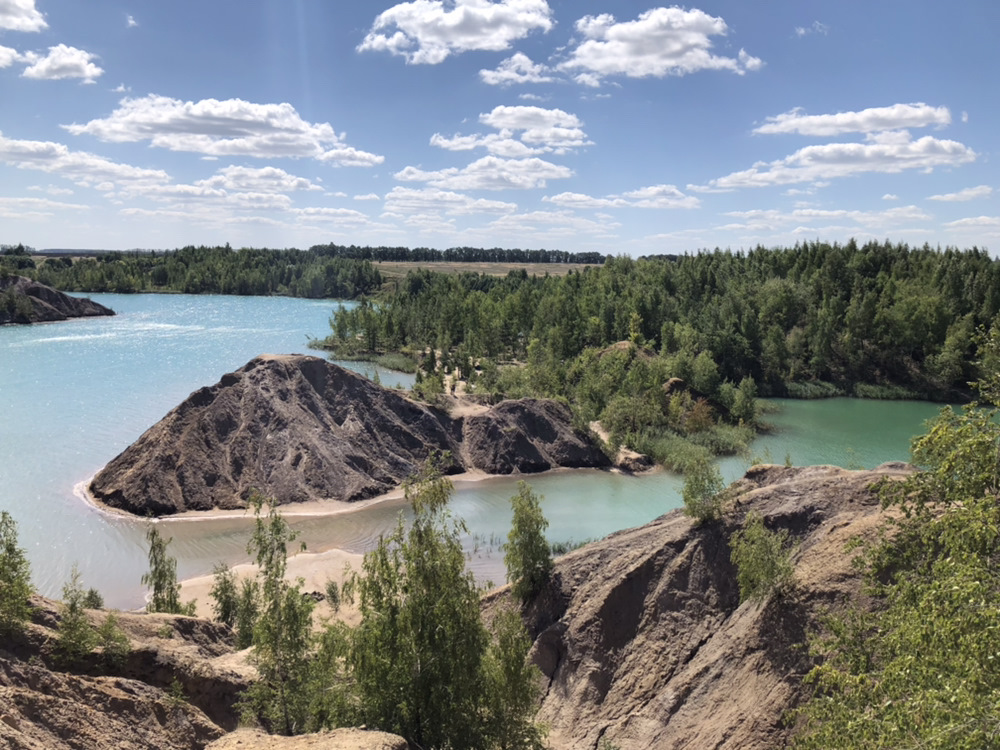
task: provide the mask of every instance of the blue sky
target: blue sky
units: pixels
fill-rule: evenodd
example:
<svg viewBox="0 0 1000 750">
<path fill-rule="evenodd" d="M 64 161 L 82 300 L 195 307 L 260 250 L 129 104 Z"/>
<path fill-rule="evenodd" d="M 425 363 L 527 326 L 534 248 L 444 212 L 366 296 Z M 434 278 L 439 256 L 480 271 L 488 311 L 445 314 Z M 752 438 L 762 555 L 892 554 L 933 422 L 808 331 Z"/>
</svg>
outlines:
<svg viewBox="0 0 1000 750">
<path fill-rule="evenodd" d="M 1000 5 L 995 2 L 730 0 L 678 6 L 584 0 L 467 0 L 348 3 L 332 0 L 174 0 L 168 3 L 103 0 L 0 0 L 0 244 L 21 242 L 39 248 L 171 248 L 191 244 L 304 248 L 316 243 L 544 248 L 634 255 L 870 238 L 1000 250 L 1000 190 L 995 167 L 1000 145 L 1000 58 L 995 51 Z"/>
</svg>

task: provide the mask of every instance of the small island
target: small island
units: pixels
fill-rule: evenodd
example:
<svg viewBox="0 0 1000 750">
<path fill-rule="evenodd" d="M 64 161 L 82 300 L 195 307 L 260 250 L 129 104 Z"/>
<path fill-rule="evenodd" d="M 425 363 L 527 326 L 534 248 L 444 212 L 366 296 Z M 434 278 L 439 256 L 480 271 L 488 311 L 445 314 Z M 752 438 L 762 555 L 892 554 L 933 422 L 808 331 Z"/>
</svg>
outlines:
<svg viewBox="0 0 1000 750">
<path fill-rule="evenodd" d="M 114 310 L 86 298 L 72 297 L 50 287 L 19 275 L 0 275 L 0 325 L 63 321 L 72 318 L 115 315 Z"/>
</svg>

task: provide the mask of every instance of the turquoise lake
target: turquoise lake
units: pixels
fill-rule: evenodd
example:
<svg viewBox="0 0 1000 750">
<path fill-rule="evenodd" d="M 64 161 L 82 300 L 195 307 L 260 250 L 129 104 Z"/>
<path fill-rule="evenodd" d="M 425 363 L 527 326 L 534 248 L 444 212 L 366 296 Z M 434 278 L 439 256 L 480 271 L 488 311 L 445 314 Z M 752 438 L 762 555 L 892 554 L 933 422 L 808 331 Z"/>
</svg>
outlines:
<svg viewBox="0 0 1000 750">
<path fill-rule="evenodd" d="M 91 297 L 119 312 L 117 316 L 39 325 L 0 327 L 0 508 L 9 511 L 18 523 L 20 544 L 28 551 L 35 587 L 46 596 L 58 596 L 74 562 L 79 566 L 85 585 L 100 589 L 109 607 L 132 608 L 142 605 L 141 575 L 146 571 L 145 521 L 107 515 L 85 503 L 75 489 L 197 388 L 213 383 L 260 353 L 309 353 L 308 338 L 325 336 L 336 301 L 249 297 L 100 294 Z M 932 404 L 834 399 L 819 401 L 778 401 L 781 410 L 767 417 L 777 430 L 756 440 L 751 453 L 766 462 L 831 463 L 852 468 L 869 468 L 888 460 L 906 460 L 910 440 L 941 407 Z M 525 477 L 543 499 L 550 540 L 579 540 L 642 524 L 680 505 L 681 479 L 664 471 L 632 478 L 609 472 L 580 470 Z M 510 525 L 509 497 L 516 492 L 517 479 L 505 477 L 458 485 L 451 508 L 468 523 L 470 566 L 481 579 L 503 580 L 502 554 L 495 549 Z M 210 572 L 215 562 L 243 562 L 249 521 L 239 518 L 164 523 L 181 578 Z M 335 547 L 362 552 L 393 526 L 404 503 L 388 501 L 336 516 L 291 519 L 312 551 Z M 719 463 L 728 481 L 747 470 L 748 458 L 727 458 Z M 383 385 L 409 384 L 408 376 L 379 371 Z M 366 365 L 343 364 L 370 375 Z"/>
</svg>

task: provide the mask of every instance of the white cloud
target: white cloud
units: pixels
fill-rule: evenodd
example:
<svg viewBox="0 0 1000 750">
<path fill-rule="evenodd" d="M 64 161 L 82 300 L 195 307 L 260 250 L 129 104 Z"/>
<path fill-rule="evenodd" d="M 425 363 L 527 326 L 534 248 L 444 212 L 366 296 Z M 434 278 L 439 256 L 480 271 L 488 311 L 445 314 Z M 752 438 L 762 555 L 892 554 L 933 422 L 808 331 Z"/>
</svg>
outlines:
<svg viewBox="0 0 1000 750">
<path fill-rule="evenodd" d="M 829 137 L 853 132 L 870 133 L 933 125 L 942 126 L 951 124 L 951 116 L 947 107 L 932 107 L 924 103 L 912 103 L 873 108 L 857 111 L 818 115 L 805 115 L 800 108 L 766 119 L 767 123 L 753 130 L 757 134 L 797 134 Z"/>
<path fill-rule="evenodd" d="M 169 181 L 169 175 L 161 170 L 146 169 L 114 162 L 86 152 L 72 151 L 65 145 L 53 142 L 8 139 L 0 134 L 0 162 L 23 169 L 32 169 L 64 176 L 82 186 L 91 186 L 107 181 L 128 185 L 165 183 Z"/>
<path fill-rule="evenodd" d="M 544 197 L 543 201 L 569 208 L 577 208 L 590 209 L 631 207 L 661 209 L 683 208 L 690 209 L 699 207 L 701 202 L 698 198 L 686 195 L 675 186 L 662 184 L 647 187 L 617 195 L 612 195 L 602 198 L 595 198 L 584 194 L 568 192 Z"/>
<path fill-rule="evenodd" d="M 819 21 L 814 21 L 809 27 L 796 27 L 795 32 L 796 36 L 801 37 L 815 33 L 815 34 L 828 35 L 829 27 Z"/>
<path fill-rule="evenodd" d="M 431 139 L 430 144 L 447 150 L 462 151 L 484 148 L 491 154 L 506 158 L 522 158 L 543 153 L 563 154 L 570 150 L 591 145 L 577 117 L 560 109 L 549 109 L 533 106 L 498 106 L 489 113 L 479 115 L 479 121 L 499 130 L 499 134 L 479 135 L 455 135 L 450 138 L 436 133 Z M 515 136 L 519 133 L 519 141 Z"/>
<path fill-rule="evenodd" d="M 0 197 L 0 217 L 14 219 L 28 220 L 49 219 L 63 211 L 70 210 L 82 211 L 90 208 L 85 205 L 62 202 L 41 198 L 11 197 Z"/>
<path fill-rule="evenodd" d="M 343 145 L 344 134 L 337 134 L 328 123 L 311 123 L 304 121 L 291 104 L 258 104 L 236 99 L 223 100 L 207 99 L 196 102 L 186 102 L 158 95 L 150 95 L 142 98 L 125 98 L 109 117 L 63 127 L 74 135 L 88 134 L 108 142 L 132 142 L 148 140 L 151 145 L 175 151 L 187 151 L 213 156 L 245 155 L 260 158 L 311 158 L 341 166 L 370 166 L 382 163 L 384 157 Z"/>
<path fill-rule="evenodd" d="M 724 20 L 709 15 L 698 9 L 686 10 L 676 7 L 658 7 L 642 13 L 637 20 L 618 23 L 610 13 L 585 17 L 576 22 L 576 30 L 587 38 L 575 48 L 568 59 L 558 66 L 562 70 L 579 71 L 575 80 L 586 85 L 598 85 L 603 77 L 615 75 L 637 77 L 677 75 L 681 76 L 704 70 L 727 70 L 740 74 L 759 69 L 763 62 L 741 50 L 736 58 L 718 56 L 711 54 L 712 36 L 726 36 L 728 28 Z"/>
<path fill-rule="evenodd" d="M 933 195 L 927 199 L 930 200 L 949 202 L 959 202 L 988 197 L 992 194 L 993 190 L 991 186 L 985 185 L 969 188 L 953 193 Z"/>
<path fill-rule="evenodd" d="M 477 199 L 460 193 L 432 188 L 415 189 L 396 186 L 386 196 L 385 211 L 400 214 L 419 214 L 428 215 L 438 213 L 444 213 L 452 215 L 464 215 L 490 213 L 510 213 L 517 210 L 517 205 L 513 203 L 486 199 Z"/>
<path fill-rule="evenodd" d="M 8 67 L 22 58 L 16 49 L 11 48 L 0 45 L 0 69 Z"/>
<path fill-rule="evenodd" d="M 340 225 L 349 225 L 353 226 L 370 224 L 371 220 L 366 214 L 352 209 L 327 207 L 307 207 L 305 208 L 294 208 L 289 212 L 298 218 L 313 221 L 319 221 L 332 223 Z"/>
<path fill-rule="evenodd" d="M 586 236 L 591 239 L 606 239 L 614 236 L 614 231 L 622 225 L 611 220 L 595 220 L 579 216 L 566 209 L 565 211 L 535 211 L 505 215 L 491 222 L 487 227 L 490 237 L 501 236 L 507 238 L 511 246 L 543 246 L 551 243 L 564 242 L 570 239 L 578 241 L 580 236 Z"/>
<path fill-rule="evenodd" d="M 929 221 L 932 217 L 916 206 L 896 207 L 882 211 L 867 211 L 835 209 L 801 208 L 788 212 L 772 209 L 765 210 L 761 209 L 728 212 L 724 214 L 742 221 L 725 225 L 716 229 L 731 231 L 774 231 L 791 226 L 811 225 L 805 229 L 816 232 L 815 222 L 849 222 L 869 230 L 877 231 L 887 227 L 896 227 L 917 222 Z M 838 226 L 838 230 L 850 229 L 850 226 Z"/>
<path fill-rule="evenodd" d="M 221 169 L 212 177 L 199 181 L 198 185 L 230 191 L 265 193 L 283 193 L 302 190 L 307 191 L 323 190 L 320 186 L 303 177 L 298 177 L 276 167 L 253 168 L 232 165 Z"/>
<path fill-rule="evenodd" d="M 434 187 L 453 190 L 464 190 L 487 189 L 493 190 L 512 189 L 528 189 L 545 187 L 548 180 L 570 178 L 574 172 L 567 167 L 550 163 L 538 158 L 516 159 L 503 159 L 493 156 L 486 156 L 461 169 L 451 168 L 435 171 L 425 171 L 409 166 L 394 175 L 396 179 L 405 182 L 425 182 Z"/>
<path fill-rule="evenodd" d="M 969 217 L 946 223 L 945 226 L 952 228 L 963 229 L 972 229 L 986 227 L 991 227 L 1000 226 L 1000 217 L 992 216 L 981 216 L 977 217 Z"/>
<path fill-rule="evenodd" d="M 357 201 L 376 201 L 381 199 L 381 196 L 375 193 L 367 193 L 369 194 L 357 195 L 353 196 L 353 199 Z"/>
<path fill-rule="evenodd" d="M 128 28 L 133 28 L 139 26 L 138 22 L 132 15 L 128 15 L 126 19 L 126 24 Z"/>
<path fill-rule="evenodd" d="M 938 167 L 956 166 L 974 161 L 978 154 L 959 142 L 926 136 L 914 141 L 910 140 L 904 143 L 839 143 L 809 146 L 801 149 L 786 158 L 770 162 L 759 162 L 749 169 L 737 172 L 708 182 L 707 191 L 769 186 L 826 180 L 871 172 L 896 173 L 910 169 L 932 170 Z M 696 185 L 688 189 L 699 189 Z"/>
<path fill-rule="evenodd" d="M 451 54 L 474 50 L 498 51 L 508 49 L 512 41 L 523 38 L 535 30 L 549 31 L 552 27 L 551 11 L 545 0 L 500 0 L 496 3 L 485 0 L 416 0 L 397 4 L 381 13 L 375 20 L 371 30 L 358 47 L 358 51 L 384 51 L 403 56 L 411 64 L 438 64 Z"/>
<path fill-rule="evenodd" d="M 508 58 L 503 60 L 495 70 L 480 70 L 480 77 L 486 83 L 492 85 L 509 86 L 514 84 L 543 83 L 555 80 L 550 74 L 550 69 L 544 65 L 535 63 L 525 54 L 519 52 Z"/>
<path fill-rule="evenodd" d="M 895 201 L 899 200 L 898 195 L 887 193 L 882 196 L 882 200 L 889 201 Z"/>
<path fill-rule="evenodd" d="M 35 0 L 0 0 L 0 29 L 25 32 L 36 32 L 48 27 L 43 15 L 35 7 Z"/>
<path fill-rule="evenodd" d="M 64 44 L 60 44 L 49 48 L 48 54 L 42 57 L 35 53 L 26 53 L 21 57 L 30 64 L 21 75 L 27 78 L 47 80 L 55 80 L 71 78 L 77 78 L 82 79 L 84 83 L 92 83 L 103 74 L 104 70 L 92 62 L 96 55 Z"/>
</svg>

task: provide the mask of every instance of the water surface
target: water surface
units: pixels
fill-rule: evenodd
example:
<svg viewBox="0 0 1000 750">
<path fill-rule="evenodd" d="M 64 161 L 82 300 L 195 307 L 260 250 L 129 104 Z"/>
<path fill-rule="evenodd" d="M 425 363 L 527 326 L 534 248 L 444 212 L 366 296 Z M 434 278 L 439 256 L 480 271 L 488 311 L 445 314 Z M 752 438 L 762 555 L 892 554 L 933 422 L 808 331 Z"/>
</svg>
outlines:
<svg viewBox="0 0 1000 750">
<path fill-rule="evenodd" d="M 32 566 L 34 583 L 41 593 L 57 597 L 73 563 L 79 564 L 85 586 L 98 586 L 109 606 L 134 607 L 142 602 L 141 574 L 146 571 L 145 521 L 107 515 L 81 502 L 74 490 L 198 387 L 209 385 L 260 353 L 308 353 L 307 338 L 327 335 L 329 317 L 338 302 L 279 298 L 170 295 L 93 295 L 94 299 L 118 311 L 118 316 L 23 327 L 0 327 L 0 507 L 13 513 Z M 928 403 L 838 400 L 781 402 L 781 411 L 768 417 L 778 430 L 755 441 L 753 452 L 758 458 L 780 463 L 788 458 L 796 464 L 832 463 L 850 467 L 871 467 L 887 460 L 906 460 L 909 440 L 939 408 Z M 527 478 L 543 499 L 550 540 L 585 540 L 646 522 L 680 505 L 681 479 L 665 472 L 633 477 L 590 470 L 558 472 Z M 471 529 L 466 539 L 471 565 L 481 579 L 503 580 L 502 556 L 496 548 L 510 527 L 509 497 L 517 491 L 517 478 L 499 478 L 458 486 L 452 506 Z M 247 518 L 163 524 L 182 577 L 207 573 L 220 560 L 233 563 L 246 559 Z M 362 553 L 394 525 L 403 501 L 391 501 L 334 517 L 293 519 L 292 523 L 313 551 L 336 546 Z M 728 480 L 740 476 L 749 464 L 748 458 L 729 458 L 719 464 Z M 408 384 L 408 376 L 379 371 L 383 385 Z M 354 369 L 365 372 L 367 366 L 348 363 Z"/>
</svg>

